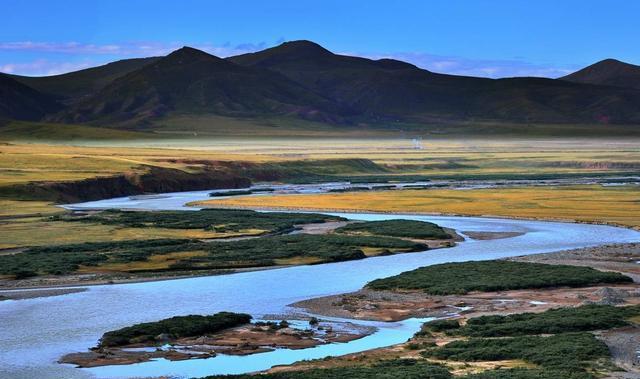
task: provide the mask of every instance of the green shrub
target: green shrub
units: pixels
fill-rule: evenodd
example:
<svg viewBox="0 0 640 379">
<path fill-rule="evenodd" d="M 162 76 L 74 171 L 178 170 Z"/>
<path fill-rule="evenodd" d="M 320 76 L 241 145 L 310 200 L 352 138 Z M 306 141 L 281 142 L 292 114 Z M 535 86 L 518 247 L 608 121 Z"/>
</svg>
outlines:
<svg viewBox="0 0 640 379">
<path fill-rule="evenodd" d="M 100 347 L 110 347 L 126 345 L 132 343 L 156 343 L 156 337 L 163 334 L 168 336 L 172 339 L 204 335 L 218 332 L 230 328 L 249 323 L 252 317 L 247 314 L 242 314 L 227 312 L 220 312 L 210 316 L 192 315 L 174 317 L 154 322 L 143 323 L 108 332 L 103 335 L 99 344 Z"/>
<path fill-rule="evenodd" d="M 422 361 L 406 359 L 394 360 L 384 361 L 372 366 L 356 366 L 306 370 L 274 373 L 259 375 L 259 379 L 400 379 L 449 379 L 453 378 L 450 372 L 445 368 L 441 366 Z M 231 375 L 227 376 L 222 375 L 218 376 L 210 376 L 204 379 L 217 379 L 221 378 L 234 379 L 256 379 L 255 375 Z"/>
<path fill-rule="evenodd" d="M 580 371 L 577 372 L 568 370 L 540 369 L 515 368 L 513 369 L 504 369 L 488 370 L 481 373 L 464 376 L 463 379 L 595 379 L 596 377 L 588 372 Z"/>
<path fill-rule="evenodd" d="M 327 221 L 345 220 L 344 218 L 319 214 L 307 213 L 272 212 L 259 212 L 248 210 L 216 209 L 203 209 L 205 210 L 188 212 L 182 211 L 130 211 L 108 210 L 85 217 L 80 217 L 65 215 L 55 216 L 51 219 L 72 222 L 99 223 L 109 225 L 118 225 L 137 228 L 152 227 L 174 229 L 196 229 L 213 230 L 219 232 L 236 232 L 248 229 L 259 229 L 268 232 L 280 232 L 293 229 L 295 225 L 311 223 L 321 223 Z"/>
<path fill-rule="evenodd" d="M 549 310 L 542 313 L 525 313 L 502 316 L 483 316 L 470 319 L 464 327 L 450 333 L 473 337 L 495 337 L 542 334 L 553 334 L 569 332 L 604 330 L 628 325 L 626 319 L 640 314 L 640 307 L 636 306 L 624 307 L 619 307 L 604 305 L 587 305 L 575 308 L 562 308 Z"/>
<path fill-rule="evenodd" d="M 600 359 L 608 359 L 610 355 L 608 347 L 589 333 L 565 333 L 547 337 L 535 336 L 525 336 L 495 339 L 473 338 L 469 340 L 454 341 L 438 348 L 427 350 L 422 353 L 425 357 L 457 361 L 493 361 L 519 359 L 548 368 L 582 372 L 588 363 Z"/>
<path fill-rule="evenodd" d="M 350 224 L 336 229 L 336 232 L 343 233 L 363 233 L 382 236 L 402 237 L 422 239 L 449 239 L 452 237 L 438 225 L 428 222 L 408 220 L 386 220 L 384 221 L 374 221 Z"/>
<path fill-rule="evenodd" d="M 398 275 L 373 281 L 367 284 L 368 288 L 382 290 L 402 289 L 409 290 L 420 290 L 433 295 L 465 294 L 472 291 L 497 291 L 521 289 L 562 287 L 580 287 L 598 284 L 623 283 L 631 283 L 632 279 L 619 273 L 599 271 L 591 268 L 574 266 L 492 260 L 442 264 L 424 267 L 402 273 Z"/>
<path fill-rule="evenodd" d="M 106 263 L 122 263 L 146 261 L 151 256 L 178 252 L 195 251 L 202 251 L 206 254 L 183 259 L 170 266 L 168 270 L 199 270 L 273 266 L 281 259 L 309 257 L 316 259 L 320 263 L 335 262 L 367 258 L 362 249 L 366 247 L 404 251 L 418 251 L 427 250 L 427 246 L 419 243 L 388 237 L 355 236 L 334 234 L 326 235 L 293 234 L 223 242 L 203 242 L 198 240 L 180 239 L 161 239 L 86 243 L 31 248 L 19 254 L 7 255 L 0 255 L 0 274 L 14 275 L 18 272 L 26 270 L 38 273 L 55 274 L 67 274 L 75 271 L 81 266 L 96 266 Z"/>
<path fill-rule="evenodd" d="M 435 332 L 442 332 L 456 330 L 460 328 L 460 324 L 458 320 L 448 319 L 441 320 L 437 320 L 425 323 L 424 325 L 426 329 Z"/>
</svg>

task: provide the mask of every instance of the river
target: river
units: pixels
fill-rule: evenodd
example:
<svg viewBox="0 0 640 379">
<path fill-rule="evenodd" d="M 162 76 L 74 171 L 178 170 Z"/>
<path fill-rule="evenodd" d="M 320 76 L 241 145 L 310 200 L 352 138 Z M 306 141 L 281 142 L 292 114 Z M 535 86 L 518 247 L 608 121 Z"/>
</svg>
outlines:
<svg viewBox="0 0 640 379">
<path fill-rule="evenodd" d="M 355 261 L 250 272 L 227 275 L 152 282 L 88 287 L 88 291 L 60 296 L 0 302 L 0 378 L 118 378 L 166 375 L 176 377 L 204 376 L 208 374 L 249 372 L 305 359 L 344 354 L 403 342 L 416 331 L 423 320 L 412 319 L 397 323 L 371 323 L 379 328 L 373 335 L 349 343 L 333 344 L 302 350 L 282 350 L 242 357 L 220 356 L 213 358 L 174 362 L 162 360 L 127 366 L 108 366 L 90 369 L 79 369 L 55 362 L 66 353 L 83 351 L 94 345 L 104 332 L 136 323 L 189 314 L 209 314 L 224 310 L 249 313 L 257 317 L 267 314 L 282 314 L 290 311 L 288 304 L 310 298 L 358 290 L 369 281 L 426 265 L 455 261 L 484 260 L 605 244 L 640 241 L 640 233 L 629 229 L 598 225 L 470 217 L 426 216 L 358 213 L 338 215 L 359 220 L 378 220 L 396 218 L 428 221 L 460 231 L 513 231 L 526 233 L 517 237 L 493 240 L 467 240 L 452 248 L 415 253 L 378 257 Z M 121 208 L 154 209 L 183 209 L 186 202 L 208 198 L 208 190 L 155 196 L 112 199 L 69 206 L 74 209 Z"/>
</svg>

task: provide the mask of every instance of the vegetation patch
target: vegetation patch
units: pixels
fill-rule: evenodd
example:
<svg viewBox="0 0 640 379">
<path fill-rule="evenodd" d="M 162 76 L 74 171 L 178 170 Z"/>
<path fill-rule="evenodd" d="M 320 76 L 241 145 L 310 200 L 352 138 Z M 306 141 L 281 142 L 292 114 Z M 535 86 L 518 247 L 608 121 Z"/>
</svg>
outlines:
<svg viewBox="0 0 640 379">
<path fill-rule="evenodd" d="M 250 322 L 252 318 L 249 314 L 243 314 L 227 312 L 221 312 L 208 316 L 197 315 L 181 316 L 174 317 L 153 322 L 142 323 L 105 333 L 100 340 L 99 347 L 111 347 L 120 346 L 138 343 L 155 343 L 162 342 L 157 338 L 161 336 L 165 339 L 176 339 L 184 337 L 188 337 L 204 335 L 218 332 L 230 328 L 246 324 Z"/>
<path fill-rule="evenodd" d="M 366 234 L 383 236 L 402 237 L 421 239 L 450 239 L 451 237 L 448 233 L 439 226 L 433 223 L 420 221 L 406 220 L 385 220 L 383 221 L 374 221 L 350 224 L 336 229 L 336 232 L 343 233 Z"/>
<path fill-rule="evenodd" d="M 253 193 L 253 191 L 251 190 L 234 190 L 232 191 L 218 191 L 209 193 L 210 198 L 211 197 L 221 197 L 234 196 L 249 195 Z"/>
<path fill-rule="evenodd" d="M 402 273 L 398 275 L 373 281 L 367 284 L 368 288 L 379 290 L 421 290 L 432 295 L 441 295 L 464 294 L 473 291 L 481 291 L 486 292 L 510 290 L 563 287 L 584 287 L 598 284 L 631 283 L 632 279 L 619 273 L 599 271 L 588 267 L 583 267 L 563 265 L 551 265 L 535 263 L 494 260 L 495 261 L 478 261 L 442 264 L 424 267 Z"/>
<path fill-rule="evenodd" d="M 462 362 L 475 361 L 496 361 L 516 359 L 521 359 L 542 367 L 571 372 L 581 372 L 598 360 L 606 360 L 610 358 L 610 351 L 604 342 L 598 340 L 592 333 L 564 333 L 546 337 L 540 336 L 524 336 L 496 339 L 474 338 L 467 340 L 460 340 L 451 342 L 443 346 L 427 350 L 422 353 L 423 356 L 438 359 Z"/>
<path fill-rule="evenodd" d="M 0 274 L 13 275 L 65 274 L 76 271 L 81 267 L 94 267 L 97 272 L 103 264 L 111 270 L 114 264 L 128 264 L 140 272 L 140 262 L 149 262 L 149 271 L 199 270 L 270 266 L 285 263 L 283 260 L 298 258 L 309 263 L 320 263 L 335 262 L 367 258 L 362 249 L 369 248 L 385 249 L 394 252 L 422 251 L 428 249 L 427 245 L 390 237 L 354 236 L 333 234 L 323 235 L 295 234 L 222 242 L 204 242 L 199 240 L 181 239 L 166 239 L 98 242 L 41 247 L 35 247 L 18 254 L 8 255 L 0 255 Z M 158 269 L 153 266 L 157 261 L 151 257 L 170 254 L 176 261 L 165 269 Z M 177 255 L 178 252 L 200 252 L 197 254 Z"/>
<path fill-rule="evenodd" d="M 481 373 L 464 376 L 465 379 L 561 379 L 592 379 L 595 377 L 590 373 L 582 371 L 574 372 L 565 370 L 549 369 L 538 369 L 516 368 L 510 369 L 502 369 L 488 370 Z"/>
<path fill-rule="evenodd" d="M 268 379 L 342 379 L 346 378 L 353 379 L 390 379 L 394 378 L 413 379 L 449 379 L 453 377 L 451 373 L 444 367 L 423 361 L 407 359 L 400 359 L 396 360 L 383 361 L 377 364 L 370 366 L 359 366 L 327 368 L 264 374 L 258 377 Z M 254 379 L 255 375 L 219 375 L 215 376 L 210 376 L 204 379 L 216 379 L 220 378 L 237 379 Z"/>
<path fill-rule="evenodd" d="M 541 313 L 524 313 L 503 316 L 499 315 L 483 316 L 470 319 L 464 326 L 452 326 L 446 330 L 438 323 L 425 325 L 433 331 L 445 331 L 449 334 L 473 337 L 497 337 L 544 334 L 555 334 L 559 333 L 603 330 L 630 325 L 628 319 L 640 315 L 640 306 L 617 307 L 608 305 L 586 305 L 581 307 L 552 309 Z M 452 324 L 458 324 L 456 320 L 445 320 Z"/>
<path fill-rule="evenodd" d="M 110 210 L 83 217 L 72 216 L 67 214 L 54 217 L 53 219 L 72 222 L 96 223 L 129 227 L 145 228 L 152 227 L 172 229 L 200 229 L 222 233 L 227 232 L 238 232 L 251 229 L 257 229 L 275 233 L 291 230 L 297 225 L 312 223 L 321 223 L 329 221 L 344 221 L 345 218 L 320 214 L 304 213 L 259 212 L 247 210 L 204 209 L 206 210 L 188 212 L 182 211 L 165 211 L 151 212 Z"/>
</svg>

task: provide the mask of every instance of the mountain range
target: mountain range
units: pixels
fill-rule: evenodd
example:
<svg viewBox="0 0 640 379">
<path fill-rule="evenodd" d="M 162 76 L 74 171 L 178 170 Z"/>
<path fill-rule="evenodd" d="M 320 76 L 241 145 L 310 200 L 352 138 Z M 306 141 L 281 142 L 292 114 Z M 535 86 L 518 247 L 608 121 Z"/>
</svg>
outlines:
<svg viewBox="0 0 640 379">
<path fill-rule="evenodd" d="M 213 115 L 244 118 L 289 117 L 337 125 L 381 125 L 394 122 L 421 124 L 469 122 L 604 124 L 640 124 L 640 67 L 611 59 L 602 61 L 559 79 L 526 77 L 493 79 L 434 73 L 405 62 L 389 59 L 376 60 L 335 54 L 310 41 L 292 41 L 261 51 L 223 59 L 189 47 L 179 49 L 166 56 L 123 60 L 97 67 L 56 76 L 34 77 L 0 74 L 0 118 L 123 127 L 128 128 L 151 127 L 171 115 Z"/>
</svg>

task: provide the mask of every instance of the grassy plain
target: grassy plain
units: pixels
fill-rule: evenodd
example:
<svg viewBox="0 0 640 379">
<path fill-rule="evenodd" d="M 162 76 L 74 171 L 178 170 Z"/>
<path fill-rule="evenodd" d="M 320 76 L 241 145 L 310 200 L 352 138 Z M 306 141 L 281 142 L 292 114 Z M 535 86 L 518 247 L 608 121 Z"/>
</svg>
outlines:
<svg viewBox="0 0 640 379">
<path fill-rule="evenodd" d="M 411 138 L 334 138 L 323 136 L 300 138 L 273 138 L 253 137 L 239 138 L 198 136 L 194 138 L 160 136 L 140 133 L 85 127 L 13 123 L 5 126 L 0 138 L 12 142 L 0 143 L 0 187 L 31 182 L 72 181 L 95 177 L 147 172 L 150 167 L 174 168 L 189 172 L 198 172 L 206 168 L 209 162 L 226 161 L 281 165 L 284 169 L 301 160 L 356 158 L 369 159 L 384 169 L 383 177 L 400 179 L 404 175 L 417 175 L 427 178 L 514 178 L 523 176 L 604 175 L 637 174 L 640 169 L 640 150 L 638 140 L 539 139 L 467 140 L 427 139 L 414 143 Z M 324 195 L 222 199 L 214 203 L 228 206 L 252 206 L 465 214 L 607 222 L 636 227 L 640 224 L 640 189 L 632 186 L 603 188 L 597 185 L 554 188 L 503 188 L 499 190 L 416 190 L 363 193 L 336 193 Z M 103 238 L 123 239 L 140 238 L 140 231 L 105 225 L 75 225 L 71 234 L 68 228 L 33 215 L 59 213 L 60 209 L 41 201 L 20 201 L 6 196 L 0 199 L 0 216 L 5 219 L 0 225 L 2 247 L 41 244 L 38 240 L 62 243 L 99 240 Z M 335 167 L 304 166 L 306 170 L 327 176 L 356 179 L 363 174 L 356 168 L 335 163 Z M 150 227 L 143 233 L 150 238 L 200 238 L 204 232 L 155 231 Z M 48 133 L 48 129 L 57 129 L 59 139 L 39 140 Z M 93 136 L 83 127 L 96 134 L 92 140 L 75 139 L 79 134 Z M 18 134 L 34 138 L 16 142 Z"/>
<path fill-rule="evenodd" d="M 598 185 L 583 185 L 563 187 L 533 187 L 461 190 L 449 189 L 388 191 L 302 195 L 285 195 L 262 198 L 239 198 L 210 200 L 198 203 L 213 206 L 238 207 L 258 207 L 325 210 L 360 211 L 433 213 L 456 214 L 478 216 L 488 215 L 510 217 L 610 223 L 636 228 L 640 227 L 640 187 L 636 185 L 605 187 Z"/>
<path fill-rule="evenodd" d="M 106 225 L 98 222 L 92 223 L 77 223 L 71 224 L 61 221 L 54 221 L 46 217 L 27 217 L 7 220 L 0 224 L 0 249 L 27 246 L 42 246 L 90 242 L 140 240 L 162 238 L 206 238 L 206 239 L 238 236 L 257 235 L 265 231 L 257 229 L 250 229 L 234 232 L 217 232 L 213 230 L 191 229 L 171 229 L 155 227 L 140 228 L 115 225 Z"/>
<path fill-rule="evenodd" d="M 214 138 L 193 138 L 117 139 L 77 140 L 41 140 L 37 143 L 11 142 L 0 145 L 0 185 L 33 181 L 62 180 L 74 180 L 133 171 L 144 171 L 150 166 L 170 167 L 191 171 L 202 169 L 204 163 L 195 161 L 218 161 L 273 162 L 346 158 L 365 158 L 385 167 L 391 177 L 405 175 L 423 175 L 430 178 L 515 177 L 526 175 L 581 175 L 638 173 L 640 169 L 640 140 L 493 140 L 427 140 L 415 143 L 409 138 L 398 139 L 366 138 Z M 342 174 L 358 176 L 359 172 L 345 172 Z"/>
</svg>

